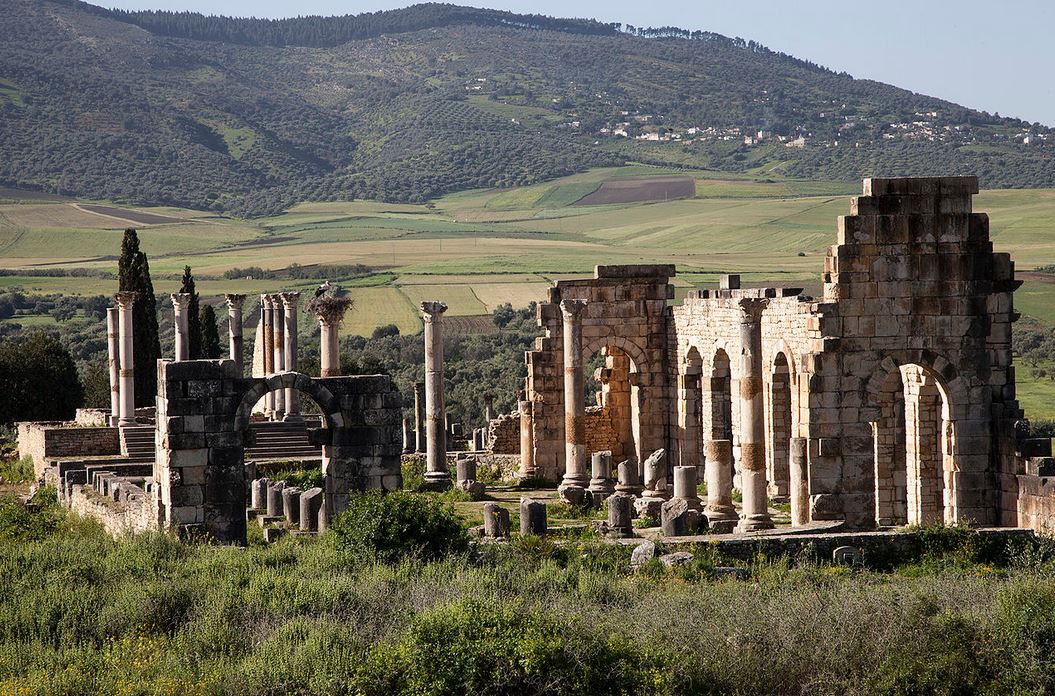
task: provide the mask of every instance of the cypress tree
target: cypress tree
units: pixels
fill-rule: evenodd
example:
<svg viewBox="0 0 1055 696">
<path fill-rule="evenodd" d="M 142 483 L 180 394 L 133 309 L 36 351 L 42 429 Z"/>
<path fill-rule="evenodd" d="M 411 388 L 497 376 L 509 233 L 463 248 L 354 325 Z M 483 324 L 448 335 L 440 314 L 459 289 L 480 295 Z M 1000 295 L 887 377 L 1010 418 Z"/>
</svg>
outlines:
<svg viewBox="0 0 1055 696">
<path fill-rule="evenodd" d="M 194 279 L 189 264 L 184 269 L 184 273 L 180 292 L 190 294 L 191 298 L 188 310 L 189 359 L 193 360 L 207 357 L 203 354 L 202 339 L 202 328 L 200 316 L 200 307 L 199 296 L 196 292 Z"/>
<path fill-rule="evenodd" d="M 133 308 L 133 340 L 135 399 L 135 406 L 151 406 L 156 403 L 157 383 L 157 371 L 156 362 L 161 356 L 155 294 L 150 276 L 148 259 L 145 253 L 140 250 L 138 236 L 135 229 L 130 228 L 125 230 L 119 262 L 119 290 L 124 291 L 136 291 L 137 295 Z"/>
<path fill-rule="evenodd" d="M 222 351 L 220 341 L 216 314 L 213 306 L 209 304 L 205 304 L 201 309 L 200 321 L 201 331 L 200 341 L 202 358 L 215 359 L 222 357 Z"/>
</svg>

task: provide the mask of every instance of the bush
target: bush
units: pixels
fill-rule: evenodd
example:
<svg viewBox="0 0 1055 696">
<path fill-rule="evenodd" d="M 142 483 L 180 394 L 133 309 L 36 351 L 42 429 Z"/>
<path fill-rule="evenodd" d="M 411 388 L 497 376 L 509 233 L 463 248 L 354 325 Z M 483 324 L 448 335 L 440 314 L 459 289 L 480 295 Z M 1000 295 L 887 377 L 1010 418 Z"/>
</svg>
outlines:
<svg viewBox="0 0 1055 696">
<path fill-rule="evenodd" d="M 384 494 L 373 491 L 368 493 L 351 496 L 347 510 L 335 518 L 331 528 L 338 549 L 354 559 L 392 563 L 408 558 L 424 560 L 437 560 L 449 555 L 463 553 L 468 549 L 469 535 L 451 507 L 428 496 L 399 491 Z"/>
<path fill-rule="evenodd" d="M 25 483 L 33 481 L 35 473 L 33 459 L 29 455 L 21 458 L 14 457 L 0 459 L 0 478 L 5 483 Z"/>
</svg>

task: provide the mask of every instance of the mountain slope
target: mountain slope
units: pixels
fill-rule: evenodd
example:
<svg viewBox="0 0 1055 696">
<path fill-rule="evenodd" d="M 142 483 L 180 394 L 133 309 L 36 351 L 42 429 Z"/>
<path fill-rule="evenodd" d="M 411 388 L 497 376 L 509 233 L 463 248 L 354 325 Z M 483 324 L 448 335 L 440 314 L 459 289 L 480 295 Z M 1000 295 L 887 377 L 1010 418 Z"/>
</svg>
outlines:
<svg viewBox="0 0 1055 696">
<path fill-rule="evenodd" d="M 0 184 L 147 204 L 166 203 L 252 215 L 274 212 L 296 201 L 358 197 L 420 202 L 445 192 L 476 187 L 524 184 L 630 160 L 770 175 L 849 179 L 871 174 L 978 173 L 986 186 L 1055 186 L 1051 131 L 870 81 L 857 80 L 742 40 L 673 29 L 630 29 L 584 20 L 562 20 L 430 4 L 354 18 L 311 18 L 278 21 L 208 18 L 191 14 L 114 12 L 72 0 L 9 0 L 0 28 Z"/>
</svg>

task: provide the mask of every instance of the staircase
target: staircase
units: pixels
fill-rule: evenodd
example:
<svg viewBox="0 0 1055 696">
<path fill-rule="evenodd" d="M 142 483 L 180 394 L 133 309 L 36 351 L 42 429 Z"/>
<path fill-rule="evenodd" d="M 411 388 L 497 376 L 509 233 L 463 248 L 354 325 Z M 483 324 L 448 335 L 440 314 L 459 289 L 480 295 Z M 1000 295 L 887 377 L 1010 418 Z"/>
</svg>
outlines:
<svg viewBox="0 0 1055 696">
<path fill-rule="evenodd" d="M 124 427 L 120 429 L 122 453 L 126 456 L 129 462 L 138 463 L 150 463 L 155 461 L 155 427 L 151 425 Z"/>
<path fill-rule="evenodd" d="M 316 459 L 321 457 L 321 448 L 310 443 L 307 432 L 307 427 L 317 427 L 317 422 L 309 421 L 305 422 L 255 422 L 250 425 L 252 445 L 245 448 L 245 460 L 250 461 L 297 459 Z"/>
</svg>

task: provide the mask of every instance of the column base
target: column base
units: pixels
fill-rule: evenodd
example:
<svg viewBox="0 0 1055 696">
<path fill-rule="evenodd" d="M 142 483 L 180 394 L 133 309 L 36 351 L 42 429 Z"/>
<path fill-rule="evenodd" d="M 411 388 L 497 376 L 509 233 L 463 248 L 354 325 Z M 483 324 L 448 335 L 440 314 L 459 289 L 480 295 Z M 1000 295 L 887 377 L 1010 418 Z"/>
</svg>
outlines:
<svg viewBox="0 0 1055 696">
<path fill-rule="evenodd" d="M 704 512 L 712 524 L 717 521 L 731 521 L 735 523 L 739 522 L 739 516 L 732 504 L 709 504 L 704 507 Z"/>
<path fill-rule="evenodd" d="M 134 418 L 122 418 L 118 420 L 116 424 L 118 428 L 131 427 L 138 425 Z"/>
<path fill-rule="evenodd" d="M 453 484 L 452 478 L 449 472 L 441 471 L 434 471 L 432 472 L 426 472 L 424 476 L 425 480 L 423 488 L 428 491 L 437 492 L 442 492 L 450 489 Z"/>
<path fill-rule="evenodd" d="M 752 515 L 748 517 L 742 518 L 736 530 L 741 533 L 772 529 L 775 526 L 768 514 L 761 514 L 757 515 Z"/>
<path fill-rule="evenodd" d="M 566 475 L 558 487 L 558 494 L 561 501 L 571 505 L 580 505 L 584 503 L 586 495 L 586 486 L 589 482 L 589 478 L 585 476 L 571 475 Z"/>
<path fill-rule="evenodd" d="M 286 422 L 300 423 L 305 421 L 301 413 L 297 413 L 288 413 L 281 419 Z"/>
</svg>

